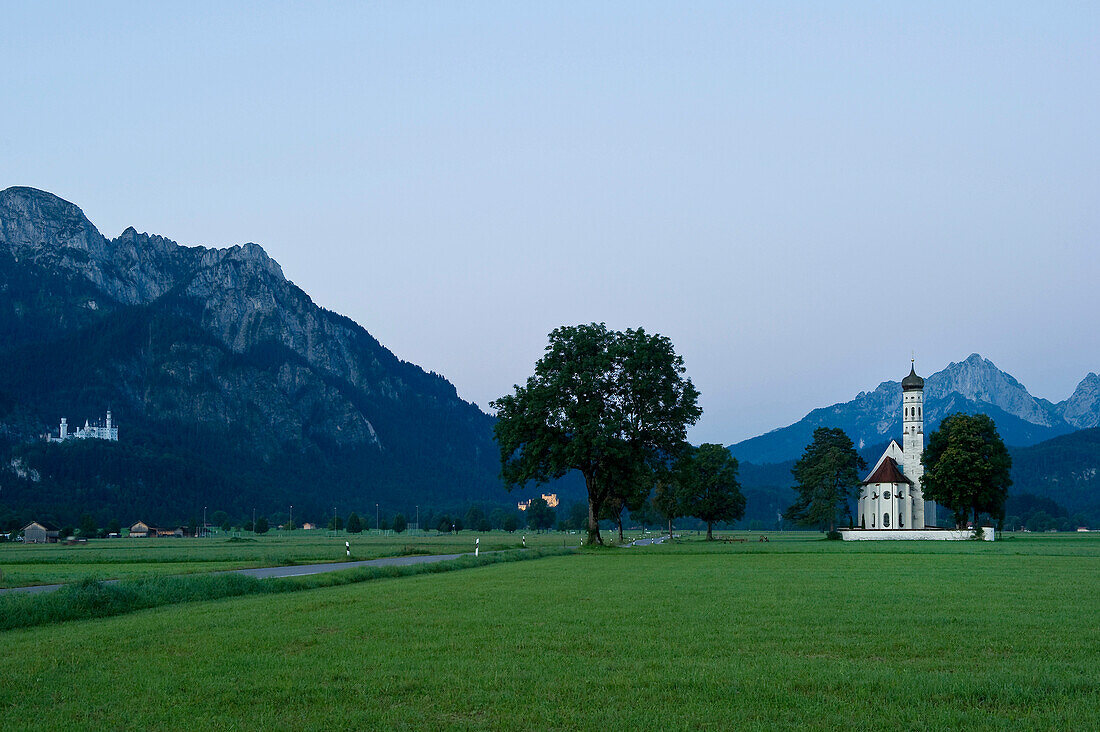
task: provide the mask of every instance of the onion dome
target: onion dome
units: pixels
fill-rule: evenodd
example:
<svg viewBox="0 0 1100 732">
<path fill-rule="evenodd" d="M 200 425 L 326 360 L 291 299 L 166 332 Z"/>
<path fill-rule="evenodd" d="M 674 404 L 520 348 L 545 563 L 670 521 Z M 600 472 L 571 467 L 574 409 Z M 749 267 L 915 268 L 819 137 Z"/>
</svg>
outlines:
<svg viewBox="0 0 1100 732">
<path fill-rule="evenodd" d="M 915 363 L 911 368 L 910 374 L 902 379 L 901 384 L 904 392 L 905 391 L 923 390 L 924 384 L 924 379 L 915 373 Z"/>
</svg>

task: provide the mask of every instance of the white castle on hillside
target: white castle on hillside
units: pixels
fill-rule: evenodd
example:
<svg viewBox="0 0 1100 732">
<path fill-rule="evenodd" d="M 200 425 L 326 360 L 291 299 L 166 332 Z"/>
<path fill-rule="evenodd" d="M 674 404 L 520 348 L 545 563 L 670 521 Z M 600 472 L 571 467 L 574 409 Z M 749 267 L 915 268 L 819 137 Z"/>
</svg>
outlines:
<svg viewBox="0 0 1100 732">
<path fill-rule="evenodd" d="M 108 409 L 105 422 L 90 423 L 86 421 L 83 427 L 71 432 L 66 418 L 62 417 L 57 437 L 47 433 L 46 438 L 48 442 L 61 442 L 73 439 L 101 439 L 111 441 L 118 441 L 118 428 L 112 424 L 112 413 Z"/>
</svg>

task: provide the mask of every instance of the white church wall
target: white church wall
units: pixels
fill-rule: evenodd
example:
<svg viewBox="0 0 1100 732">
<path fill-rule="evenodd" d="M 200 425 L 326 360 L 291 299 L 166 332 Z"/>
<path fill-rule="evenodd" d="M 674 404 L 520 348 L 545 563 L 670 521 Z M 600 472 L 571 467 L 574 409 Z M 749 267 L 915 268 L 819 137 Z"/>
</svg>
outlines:
<svg viewBox="0 0 1100 732">
<path fill-rule="evenodd" d="M 946 540 L 950 541 L 969 540 L 973 537 L 973 530 L 872 530 L 842 529 L 840 533 L 844 541 L 895 540 Z M 995 530 L 991 527 L 982 527 L 982 541 L 995 541 Z"/>
</svg>

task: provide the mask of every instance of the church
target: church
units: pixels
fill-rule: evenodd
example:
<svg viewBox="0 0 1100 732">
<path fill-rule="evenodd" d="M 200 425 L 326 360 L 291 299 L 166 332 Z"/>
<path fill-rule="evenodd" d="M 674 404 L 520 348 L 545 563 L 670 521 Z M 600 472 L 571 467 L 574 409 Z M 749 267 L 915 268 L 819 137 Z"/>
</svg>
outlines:
<svg viewBox="0 0 1100 732">
<path fill-rule="evenodd" d="M 924 380 L 916 374 L 914 361 L 909 375 L 902 379 L 903 436 L 901 446 L 895 439 L 891 441 L 882 455 L 862 483 L 857 512 L 859 527 L 863 529 L 922 529 L 936 526 L 936 503 L 924 500 L 921 484 L 923 473 L 922 456 L 924 445 L 923 398 Z"/>
<path fill-rule="evenodd" d="M 916 374 L 914 361 L 909 375 L 901 380 L 903 432 L 901 445 L 893 439 L 861 485 L 857 507 L 858 528 L 840 531 L 842 540 L 967 540 L 975 536 L 972 531 L 939 529 L 937 525 L 937 504 L 925 500 L 922 489 L 923 467 L 921 460 L 924 447 L 924 419 L 923 410 L 924 380 Z M 987 541 L 995 540 L 995 531 L 989 527 L 982 527 L 980 538 Z"/>
</svg>

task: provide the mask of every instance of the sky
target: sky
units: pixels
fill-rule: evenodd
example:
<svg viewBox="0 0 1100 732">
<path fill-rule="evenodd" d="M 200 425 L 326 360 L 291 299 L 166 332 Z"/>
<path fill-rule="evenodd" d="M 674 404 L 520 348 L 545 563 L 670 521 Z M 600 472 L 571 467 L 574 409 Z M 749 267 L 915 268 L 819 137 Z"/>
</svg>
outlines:
<svg viewBox="0 0 1100 732">
<path fill-rule="evenodd" d="M 671 337 L 701 395 L 703 417 L 688 435 L 693 442 L 734 442 L 796 421 L 812 408 L 839 402 L 908 372 L 911 353 L 925 376 L 979 351 L 1038 395 L 1059 402 L 1100 360 L 1100 3 L 985 2 L 897 3 L 405 2 L 0 3 L 6 28 L 0 50 L 0 185 L 38 186 L 77 204 L 108 238 L 130 226 L 189 245 L 260 244 L 316 302 L 356 320 L 400 357 L 442 374 L 481 408 L 529 376 L 552 328 L 601 321 L 616 329 L 639 327 Z"/>
</svg>

